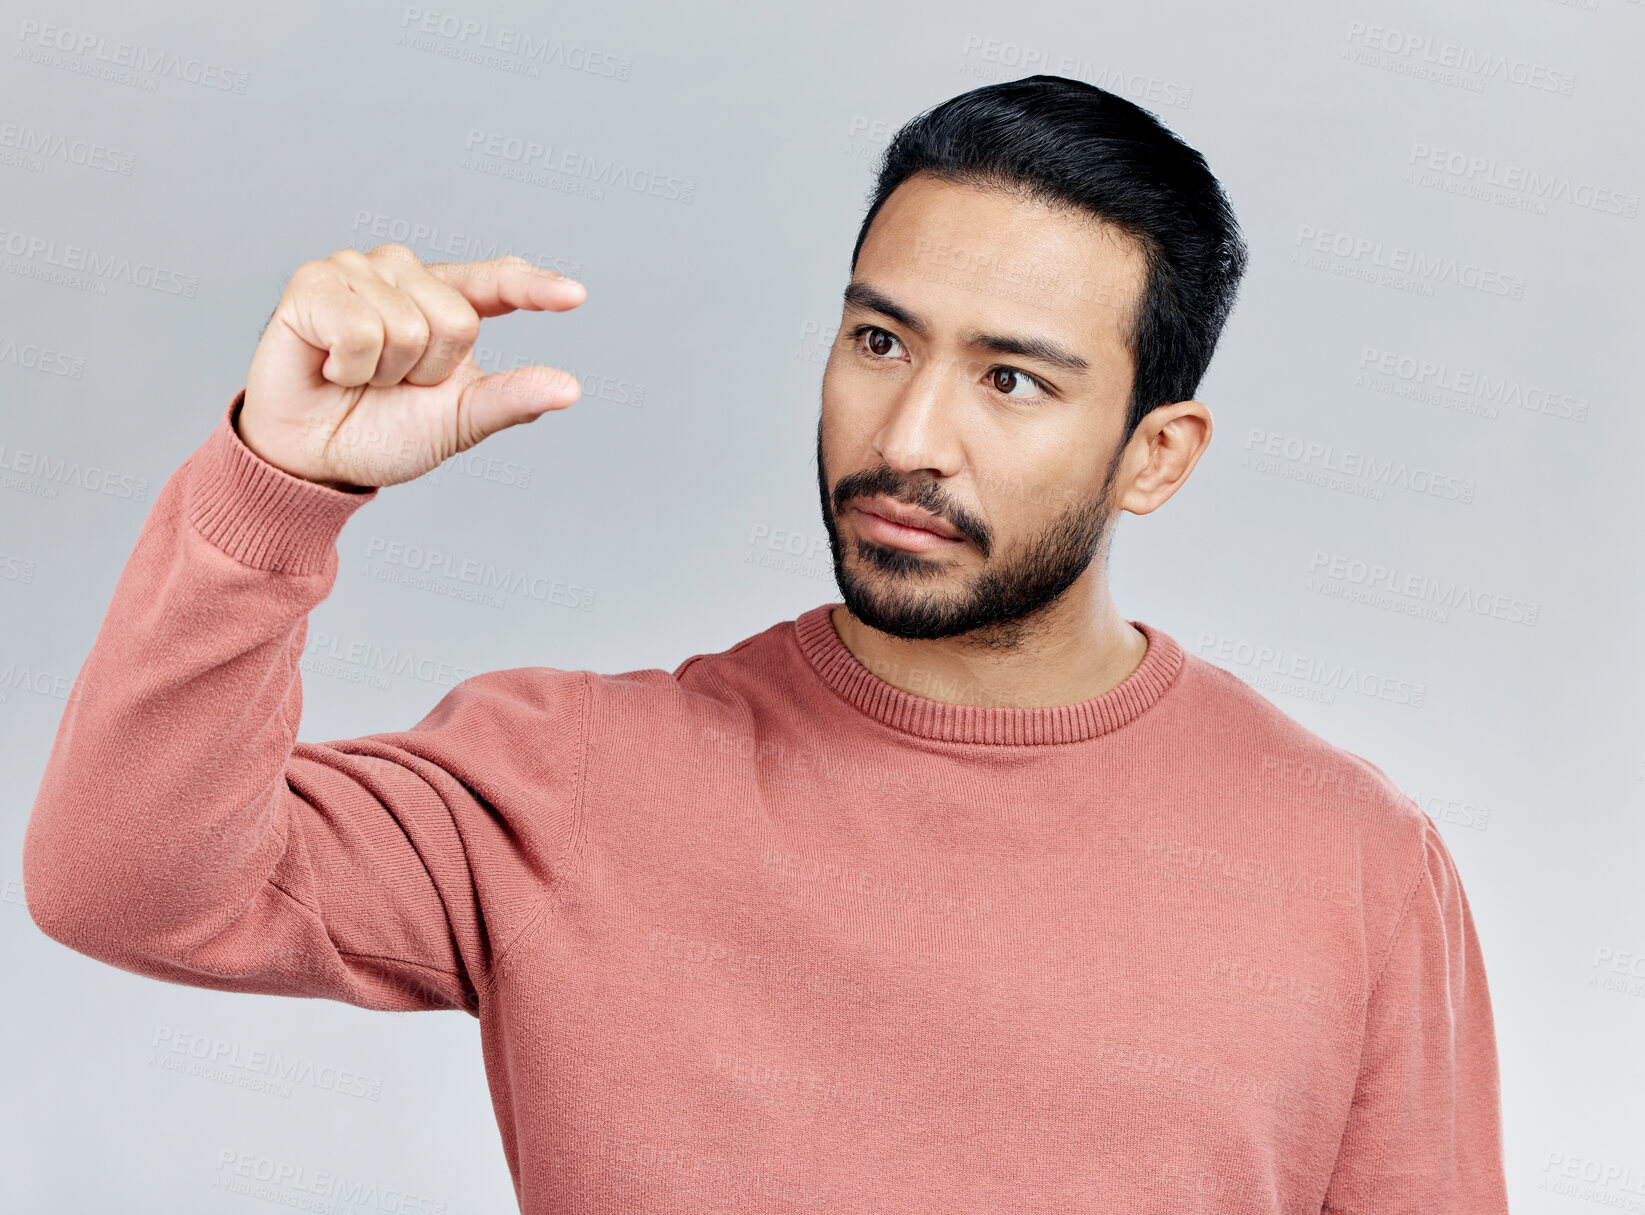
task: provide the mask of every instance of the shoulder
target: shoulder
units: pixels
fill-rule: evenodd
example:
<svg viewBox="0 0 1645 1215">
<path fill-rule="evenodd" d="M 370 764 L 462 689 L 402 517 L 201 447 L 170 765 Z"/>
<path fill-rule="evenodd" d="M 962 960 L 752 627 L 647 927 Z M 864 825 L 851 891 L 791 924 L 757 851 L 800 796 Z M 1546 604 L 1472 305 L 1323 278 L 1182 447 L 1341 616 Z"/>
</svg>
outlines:
<svg viewBox="0 0 1645 1215">
<path fill-rule="evenodd" d="M 1350 747 L 1333 741 L 1311 729 L 1235 674 L 1186 650 L 1180 678 L 1185 701 L 1193 706 L 1197 732 L 1209 753 L 1244 770 L 1281 802 L 1301 801 L 1356 821 L 1374 820 L 1376 826 L 1410 837 L 1413 847 L 1428 819 L 1414 800 L 1401 789 L 1382 767 Z"/>
<path fill-rule="evenodd" d="M 1366 745 L 1335 742 L 1303 724 L 1232 672 L 1186 651 L 1180 682 L 1179 718 L 1168 727 L 1194 740 L 1194 788 L 1238 821 L 1235 830 L 1269 841 L 1272 847 L 1310 872 L 1339 874 L 1355 892 L 1368 974 L 1375 974 L 1408 910 L 1439 891 L 1448 901 L 1460 897 L 1460 879 L 1436 823 L 1381 765 L 1361 753 Z"/>
<path fill-rule="evenodd" d="M 758 664 L 772 660 L 784 653 L 792 637 L 795 621 L 790 619 L 778 622 L 719 651 L 694 654 L 686 659 L 673 670 L 672 677 L 681 682 L 698 679 L 712 679 L 722 676 L 735 665 Z"/>
<path fill-rule="evenodd" d="M 456 737 L 515 743 L 523 750 L 539 750 L 542 739 L 617 738 L 635 742 L 634 731 L 643 729 L 659 739 L 674 728 L 700 721 L 716 724 L 748 717 L 750 698 L 790 654 L 793 620 L 783 621 L 716 652 L 693 654 L 673 669 L 643 667 L 614 672 L 535 666 L 500 668 L 469 675 L 453 685 L 408 733 L 429 739 Z"/>
<path fill-rule="evenodd" d="M 1287 841 L 1295 848 L 1318 857 L 1352 857 L 1359 885 L 1369 902 L 1397 912 L 1430 855 L 1438 833 L 1431 819 L 1379 764 L 1361 753 L 1361 746 L 1332 741 L 1300 722 L 1242 679 L 1218 665 L 1185 651 L 1178 702 L 1187 719 L 1172 723 L 1177 733 L 1191 737 L 1199 785 L 1228 795 L 1226 805 L 1246 819 L 1246 827 Z"/>
<path fill-rule="evenodd" d="M 542 667 L 511 667 L 475 673 L 457 681 L 411 730 L 417 732 L 472 731 L 486 723 L 498 725 L 523 718 L 573 719 L 581 717 L 587 701 L 591 671 Z"/>
<path fill-rule="evenodd" d="M 670 670 L 657 665 L 607 673 L 585 671 L 591 714 L 608 728 L 626 718 L 644 718 L 649 725 L 664 727 L 669 723 L 748 717 L 751 702 L 763 685 L 779 679 L 779 669 L 791 660 L 793 620 L 781 621 L 718 650 L 693 653 Z"/>
</svg>

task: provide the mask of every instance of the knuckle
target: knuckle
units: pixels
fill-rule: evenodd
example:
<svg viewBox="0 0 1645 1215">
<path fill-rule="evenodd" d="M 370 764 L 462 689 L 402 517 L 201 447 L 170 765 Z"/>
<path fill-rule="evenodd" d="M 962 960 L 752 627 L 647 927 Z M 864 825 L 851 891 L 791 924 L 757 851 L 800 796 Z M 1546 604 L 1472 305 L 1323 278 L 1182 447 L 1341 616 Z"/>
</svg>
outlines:
<svg viewBox="0 0 1645 1215">
<path fill-rule="evenodd" d="M 374 352 L 379 349 L 383 339 L 382 329 L 378 323 L 362 319 L 350 320 L 338 337 L 334 348 L 346 355 L 362 355 Z"/>
<path fill-rule="evenodd" d="M 292 274 L 287 287 L 298 292 L 306 291 L 333 280 L 335 276 L 333 267 L 326 261 L 318 260 L 310 260 L 298 266 Z"/>
<path fill-rule="evenodd" d="M 427 328 L 423 327 L 421 331 L 408 327 L 403 328 L 391 326 L 386 336 L 384 344 L 385 349 L 398 354 L 408 355 L 419 354 L 426 350 L 429 344 Z"/>
<path fill-rule="evenodd" d="M 420 263 L 415 253 L 407 246 L 401 243 L 389 242 L 377 246 L 370 250 L 369 257 L 399 262 Z"/>
<path fill-rule="evenodd" d="M 426 344 L 431 335 L 430 324 L 420 309 L 407 297 L 401 294 L 395 300 L 392 306 L 392 315 L 386 318 L 388 339 L 397 344 Z"/>
<path fill-rule="evenodd" d="M 472 344 L 478 337 L 481 326 L 481 321 L 476 311 L 464 301 L 464 308 L 455 309 L 440 318 L 439 327 L 445 340 L 466 345 Z"/>
</svg>

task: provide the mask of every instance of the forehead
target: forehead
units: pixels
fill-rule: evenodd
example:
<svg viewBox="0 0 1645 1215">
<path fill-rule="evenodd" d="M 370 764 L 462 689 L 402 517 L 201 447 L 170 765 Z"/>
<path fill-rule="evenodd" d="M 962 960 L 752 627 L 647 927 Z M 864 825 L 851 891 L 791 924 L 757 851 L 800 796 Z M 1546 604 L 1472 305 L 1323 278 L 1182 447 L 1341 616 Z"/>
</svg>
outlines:
<svg viewBox="0 0 1645 1215">
<path fill-rule="evenodd" d="M 1118 342 L 1145 286 L 1146 263 L 1138 243 L 1112 225 L 1082 211 L 1064 208 L 999 188 L 949 182 L 918 173 L 899 185 L 877 212 L 859 252 L 855 276 L 869 281 L 938 324 L 995 326 L 1015 322 L 1055 328 L 1071 343 Z"/>
</svg>

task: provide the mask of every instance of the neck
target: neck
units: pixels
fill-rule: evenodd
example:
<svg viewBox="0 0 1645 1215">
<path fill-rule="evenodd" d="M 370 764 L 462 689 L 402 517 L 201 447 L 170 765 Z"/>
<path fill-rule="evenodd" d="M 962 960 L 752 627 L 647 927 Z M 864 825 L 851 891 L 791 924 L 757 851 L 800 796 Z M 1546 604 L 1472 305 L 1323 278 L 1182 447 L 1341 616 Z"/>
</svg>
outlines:
<svg viewBox="0 0 1645 1215">
<path fill-rule="evenodd" d="M 907 640 L 874 629 L 853 616 L 843 604 L 832 609 L 831 621 L 843 644 L 869 671 L 901 691 L 944 703 L 1012 707 L 1041 707 L 1073 704 L 1102 695 L 1135 671 L 1147 650 L 1147 639 L 1121 615 L 1104 584 L 1084 578 L 1049 607 L 1009 633 L 1009 644 L 1001 645 L 999 637 L 968 634 L 932 640 Z"/>
</svg>

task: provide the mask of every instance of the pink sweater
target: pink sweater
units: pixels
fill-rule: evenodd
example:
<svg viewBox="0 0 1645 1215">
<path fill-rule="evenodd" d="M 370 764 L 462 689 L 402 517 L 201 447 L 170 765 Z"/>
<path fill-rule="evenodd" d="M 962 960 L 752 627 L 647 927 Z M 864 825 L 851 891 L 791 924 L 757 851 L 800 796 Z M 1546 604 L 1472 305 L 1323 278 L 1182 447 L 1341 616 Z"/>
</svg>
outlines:
<svg viewBox="0 0 1645 1215">
<path fill-rule="evenodd" d="M 229 413 L 158 495 L 69 700 L 26 832 L 26 901 L 41 930 L 74 950 L 144 976 L 212 989 L 328 998 L 380 1010 L 461 1009 L 479 1018 L 489 1085 L 521 1209 L 526 1212 L 1235 1212 L 1459 1215 L 1506 1211 L 1497 1068 L 1487 981 L 1466 897 L 1437 827 L 1379 768 L 1304 729 L 1238 680 L 1149 624 L 1142 665 L 1110 692 L 1076 705 L 1028 708 L 951 705 L 898 690 L 860 665 L 833 630 L 827 603 L 669 673 L 515 668 L 467 678 L 412 728 L 326 743 L 297 741 L 306 617 L 335 584 L 339 531 L 370 500 L 286 475 L 243 447 Z"/>
</svg>

